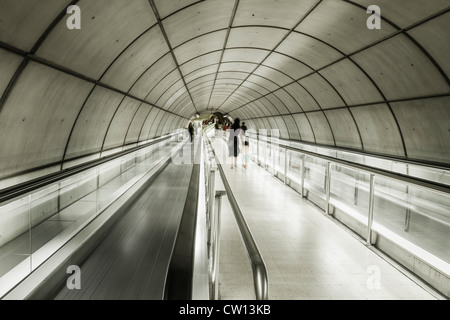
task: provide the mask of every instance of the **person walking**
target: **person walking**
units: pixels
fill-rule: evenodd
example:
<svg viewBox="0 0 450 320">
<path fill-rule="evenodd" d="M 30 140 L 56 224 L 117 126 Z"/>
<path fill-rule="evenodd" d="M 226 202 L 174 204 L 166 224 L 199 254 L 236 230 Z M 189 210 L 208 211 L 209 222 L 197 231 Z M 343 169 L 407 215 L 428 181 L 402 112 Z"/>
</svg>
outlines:
<svg viewBox="0 0 450 320">
<path fill-rule="evenodd" d="M 231 169 L 233 169 L 233 163 L 235 168 L 236 166 L 237 168 L 237 159 L 239 155 L 240 151 L 239 144 L 239 138 L 243 139 L 242 138 L 242 130 L 240 124 L 240 119 L 236 118 L 229 131 L 228 145 L 229 149 L 229 155 L 232 159 Z"/>
<path fill-rule="evenodd" d="M 190 122 L 188 128 L 188 129 L 190 136 L 190 141 L 193 142 L 194 130 L 194 128 L 192 122 Z"/>
<path fill-rule="evenodd" d="M 245 123 L 246 122 L 243 122 L 241 128 L 243 135 L 244 144 L 242 154 L 243 152 L 243 168 L 246 169 L 248 164 L 249 158 L 249 140 L 247 134 L 246 136 L 246 132 L 248 129 Z"/>
</svg>

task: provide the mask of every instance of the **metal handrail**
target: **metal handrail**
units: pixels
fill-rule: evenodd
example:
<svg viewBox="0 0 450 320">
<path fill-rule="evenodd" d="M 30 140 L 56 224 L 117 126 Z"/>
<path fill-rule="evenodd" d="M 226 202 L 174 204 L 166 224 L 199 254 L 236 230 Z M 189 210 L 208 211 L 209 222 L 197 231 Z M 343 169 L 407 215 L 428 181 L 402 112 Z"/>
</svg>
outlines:
<svg viewBox="0 0 450 320">
<path fill-rule="evenodd" d="M 327 161 L 331 163 L 335 163 L 348 168 L 353 169 L 357 169 L 366 172 L 366 173 L 379 175 L 401 181 L 411 186 L 419 186 L 431 189 L 440 192 L 446 193 L 450 193 L 450 187 L 436 182 L 432 182 L 418 178 L 414 178 L 410 176 L 404 174 L 398 173 L 394 173 L 383 169 L 379 169 L 345 160 L 319 154 L 313 152 L 300 149 L 295 147 L 283 145 L 278 144 L 277 147 L 285 149 L 317 158 Z M 251 139 L 259 141 L 258 139 L 251 137 Z M 270 142 L 269 138 L 264 142 Z"/>
<path fill-rule="evenodd" d="M 235 217 L 241 234 L 243 239 L 252 265 L 253 277 L 256 299 L 259 300 L 268 300 L 268 279 L 266 267 L 261 254 L 251 233 L 230 186 L 226 177 L 225 173 L 213 148 L 210 149 L 213 155 L 220 173 L 225 190 Z M 209 145 L 211 143 L 208 137 L 207 137 Z"/>
<path fill-rule="evenodd" d="M 17 197 L 33 191 L 77 174 L 100 165 L 148 147 L 169 139 L 173 136 L 180 134 L 179 132 L 176 132 L 163 137 L 159 137 L 148 143 L 128 149 L 124 151 L 94 160 L 60 171 L 43 176 L 20 184 L 3 189 L 0 192 L 0 203 L 4 202 Z"/>
</svg>

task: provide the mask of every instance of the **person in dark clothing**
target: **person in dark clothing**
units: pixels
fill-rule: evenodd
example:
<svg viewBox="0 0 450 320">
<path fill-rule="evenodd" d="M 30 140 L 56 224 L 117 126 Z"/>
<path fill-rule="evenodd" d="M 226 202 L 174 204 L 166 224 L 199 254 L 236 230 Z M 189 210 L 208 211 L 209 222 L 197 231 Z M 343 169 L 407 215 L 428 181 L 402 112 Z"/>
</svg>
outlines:
<svg viewBox="0 0 450 320">
<path fill-rule="evenodd" d="M 246 132 L 248 129 L 245 123 L 246 122 L 243 122 L 241 127 L 244 137 L 243 136 L 244 141 L 243 152 L 242 150 L 243 156 L 243 166 L 245 170 L 247 167 L 248 162 L 249 158 L 249 142 Z"/>
<path fill-rule="evenodd" d="M 218 136 L 219 134 L 219 124 L 217 121 L 215 124 L 215 136 Z"/>
<path fill-rule="evenodd" d="M 239 144 L 239 138 L 242 138 L 242 130 L 240 124 L 240 119 L 236 118 L 229 131 L 228 145 L 229 149 L 229 156 L 233 158 L 232 161 L 231 169 L 233 169 L 233 164 L 234 162 L 234 167 L 237 167 L 237 159 L 239 155 L 240 151 Z"/>
<path fill-rule="evenodd" d="M 241 130 L 242 129 L 244 133 L 245 134 L 248 129 L 245 123 L 246 122 L 242 122 Z"/>
<path fill-rule="evenodd" d="M 194 128 L 192 123 L 193 122 L 189 123 L 188 129 L 190 136 L 190 141 L 193 142 L 194 130 Z"/>
</svg>

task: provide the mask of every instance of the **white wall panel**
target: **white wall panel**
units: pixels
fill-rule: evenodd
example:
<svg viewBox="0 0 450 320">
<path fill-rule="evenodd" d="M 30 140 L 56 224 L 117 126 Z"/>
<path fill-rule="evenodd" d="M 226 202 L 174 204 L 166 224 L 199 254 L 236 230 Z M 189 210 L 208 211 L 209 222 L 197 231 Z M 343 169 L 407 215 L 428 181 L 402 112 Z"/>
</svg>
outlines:
<svg viewBox="0 0 450 320">
<path fill-rule="evenodd" d="M 141 103 L 133 98 L 126 97 L 120 105 L 116 113 L 113 118 L 109 128 L 107 132 L 104 144 L 103 149 L 108 149 L 121 146 L 123 145 L 131 122 L 135 114 Z"/>
<path fill-rule="evenodd" d="M 357 126 L 353 119 L 351 114 L 347 108 L 331 110 L 324 111 L 334 135 L 336 142 L 336 146 L 340 147 L 356 149 L 362 149 L 362 145 Z"/>
<path fill-rule="evenodd" d="M 397 156 L 405 156 L 400 133 L 394 118 L 387 105 L 382 104 L 351 108 L 350 110 L 354 117 L 360 132 L 365 151 L 383 154 L 389 154 Z"/>
<path fill-rule="evenodd" d="M 404 102 L 392 103 L 392 109 L 397 119 L 405 141 L 408 157 L 414 159 L 421 159 L 448 164 L 450 163 L 450 97 L 443 97 L 441 98 L 436 98 Z"/>
<path fill-rule="evenodd" d="M 103 73 L 119 54 L 142 33 L 157 22 L 147 0 L 124 1 L 120 0 L 82 0 L 77 3 L 83 15 L 81 30 L 71 30 L 67 28 L 66 19 L 62 20 L 49 35 L 37 52 L 38 56 L 98 80 Z"/>
<path fill-rule="evenodd" d="M 36 63 L 30 62 L 13 89 L 0 114 L 0 175 L 4 176 L 25 170 L 61 161 L 72 126 L 82 105 L 93 85 L 80 80 L 76 78 Z"/>
<path fill-rule="evenodd" d="M 87 100 L 76 122 L 67 147 L 66 159 L 68 159 L 101 151 L 102 146 L 105 135 L 111 120 L 117 108 L 123 99 L 123 95 L 117 93 L 107 89 L 97 86 Z"/>
</svg>

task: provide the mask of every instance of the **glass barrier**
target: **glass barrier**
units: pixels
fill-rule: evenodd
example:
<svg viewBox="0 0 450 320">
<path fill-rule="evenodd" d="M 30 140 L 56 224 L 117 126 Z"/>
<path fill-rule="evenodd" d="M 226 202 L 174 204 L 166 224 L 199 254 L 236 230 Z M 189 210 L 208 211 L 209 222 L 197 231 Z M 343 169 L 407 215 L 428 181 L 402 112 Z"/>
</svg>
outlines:
<svg viewBox="0 0 450 320">
<path fill-rule="evenodd" d="M 360 222 L 367 224 L 368 219 L 370 186 L 370 176 L 368 173 L 359 171 L 348 167 L 332 163 L 331 168 L 330 200 L 331 204 L 341 209 L 351 215 Z"/>
<path fill-rule="evenodd" d="M 157 143 L 63 179 L 19 197 L 0 203 L 0 298 L 66 243 L 80 227 L 92 220 L 140 179 L 149 171 L 180 142 L 171 139 L 166 139 Z"/>
<path fill-rule="evenodd" d="M 450 262 L 450 197 L 439 192 L 418 186 L 407 185 L 389 178 L 381 177 L 377 176 L 375 180 L 374 215 L 374 219 L 373 230 L 381 234 L 392 237 L 394 236 L 410 242 L 411 248 L 414 246 L 418 247 L 445 261 Z"/>
<path fill-rule="evenodd" d="M 372 231 L 390 240 L 446 274 L 450 276 L 450 194 L 444 185 L 450 185 L 450 171 L 442 168 L 427 166 L 379 157 L 373 157 L 361 154 L 319 147 L 293 142 L 280 141 L 276 139 L 271 143 L 271 137 L 251 135 L 251 145 L 259 145 L 259 156 L 254 147 L 250 149 L 252 159 L 259 159 L 262 166 L 279 178 L 286 176 L 285 183 L 319 206 L 325 205 L 325 212 L 333 214 L 334 207 L 359 221 L 367 230 L 367 241 L 372 244 Z M 414 182 L 404 178 L 397 178 L 370 168 L 379 169 L 421 179 Z M 271 150 L 276 155 L 274 161 L 268 161 Z M 429 181 L 445 187 L 439 187 L 421 181 Z M 316 157 L 304 151 L 317 153 Z"/>
</svg>

